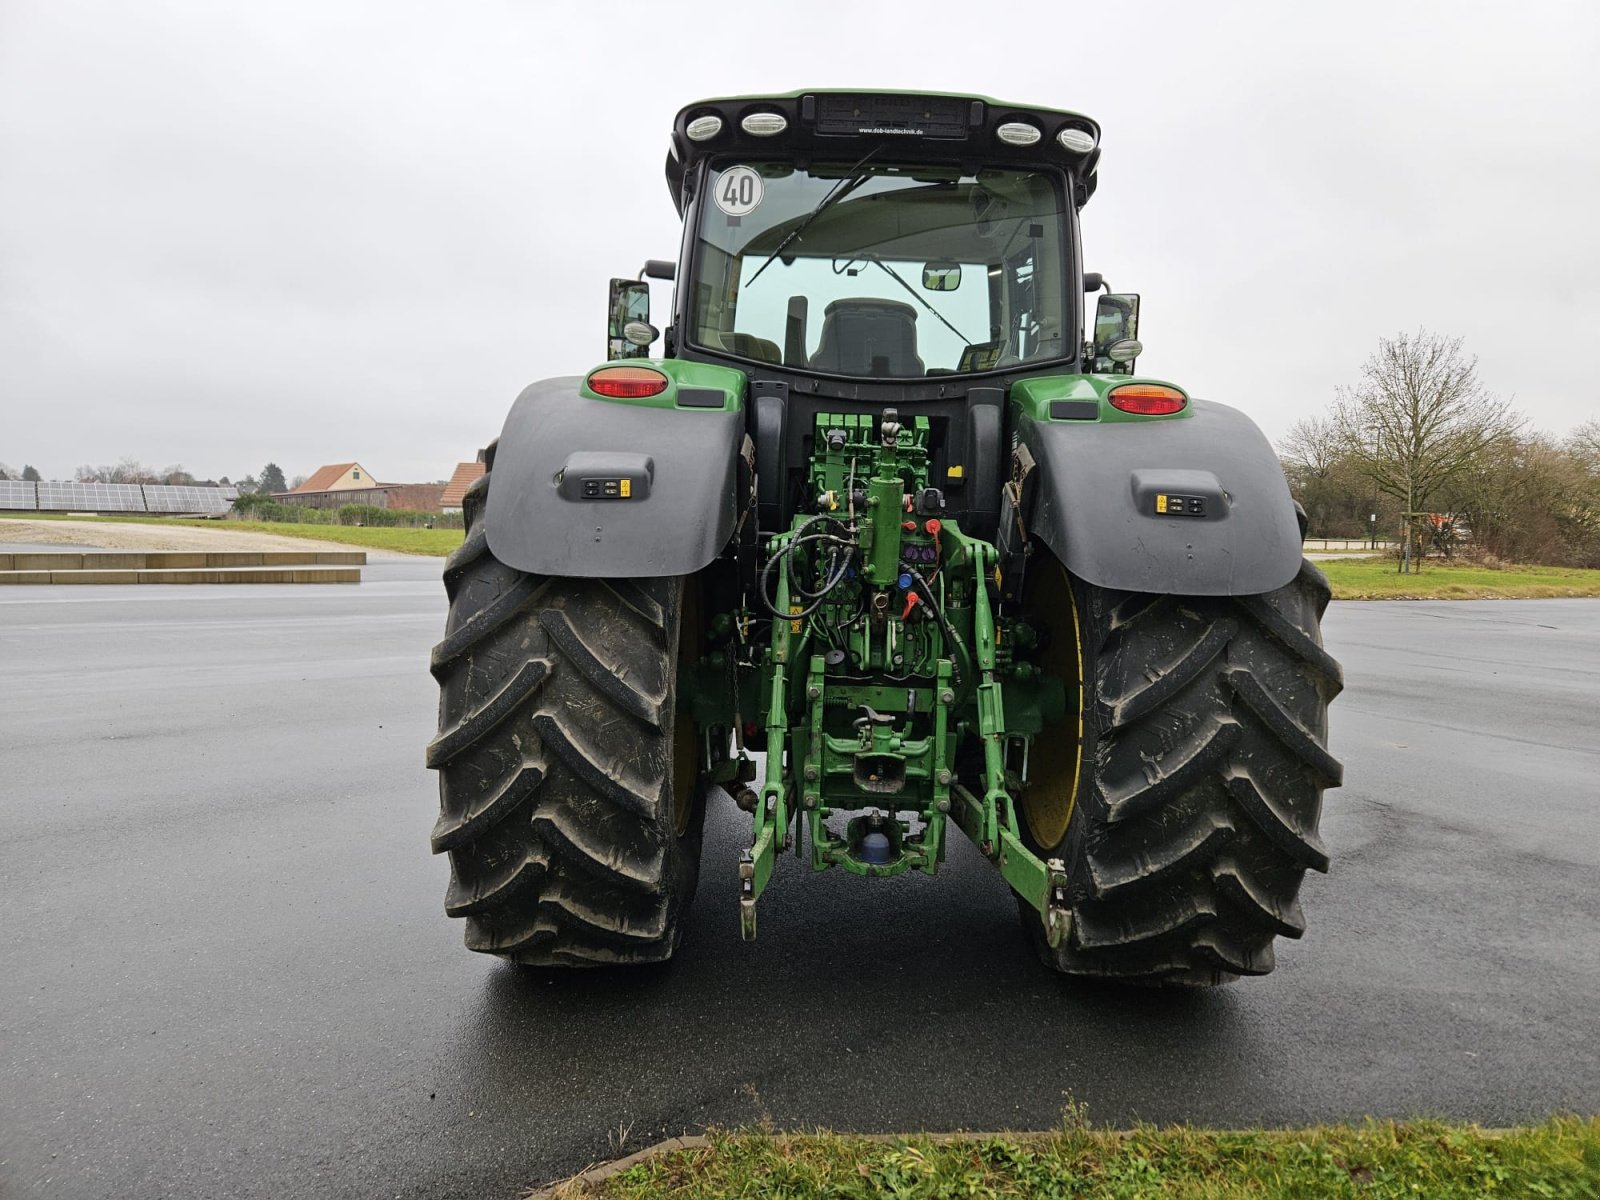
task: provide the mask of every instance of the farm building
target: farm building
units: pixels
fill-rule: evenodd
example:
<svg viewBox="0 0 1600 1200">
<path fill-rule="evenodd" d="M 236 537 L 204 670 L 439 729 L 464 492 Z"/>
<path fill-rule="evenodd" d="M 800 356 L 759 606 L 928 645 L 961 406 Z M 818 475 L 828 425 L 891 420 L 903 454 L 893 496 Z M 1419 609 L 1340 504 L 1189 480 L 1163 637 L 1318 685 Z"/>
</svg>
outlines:
<svg viewBox="0 0 1600 1200">
<path fill-rule="evenodd" d="M 274 498 L 283 503 L 318 508 L 335 508 L 347 505 L 369 505 L 374 507 L 439 512 L 445 485 L 437 483 L 399 484 L 377 482 L 370 472 L 357 461 L 323 465 L 297 487 L 287 492 L 274 494 Z"/>
</svg>

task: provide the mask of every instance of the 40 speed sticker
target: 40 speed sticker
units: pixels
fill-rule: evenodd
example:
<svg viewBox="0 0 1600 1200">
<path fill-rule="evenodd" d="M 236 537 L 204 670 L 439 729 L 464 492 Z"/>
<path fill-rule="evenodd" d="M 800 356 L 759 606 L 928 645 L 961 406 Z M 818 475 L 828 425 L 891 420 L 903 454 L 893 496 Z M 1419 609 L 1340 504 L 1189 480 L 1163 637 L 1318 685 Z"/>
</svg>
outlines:
<svg viewBox="0 0 1600 1200">
<path fill-rule="evenodd" d="M 714 200 L 719 209 L 731 217 L 744 217 L 760 206 L 763 196 L 763 185 L 761 177 L 755 169 L 748 166 L 741 165 L 728 168 L 721 173 L 714 187 Z"/>
</svg>

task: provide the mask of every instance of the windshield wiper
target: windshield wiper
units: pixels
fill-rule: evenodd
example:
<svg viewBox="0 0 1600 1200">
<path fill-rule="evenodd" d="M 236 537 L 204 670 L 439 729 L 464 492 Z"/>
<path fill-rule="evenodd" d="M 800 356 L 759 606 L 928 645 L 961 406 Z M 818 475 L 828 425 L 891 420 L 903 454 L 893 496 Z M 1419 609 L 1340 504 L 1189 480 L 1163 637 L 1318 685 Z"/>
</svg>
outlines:
<svg viewBox="0 0 1600 1200">
<path fill-rule="evenodd" d="M 920 304 L 940 321 L 969 348 L 974 344 L 924 298 L 911 287 L 898 272 L 876 257 L 868 256 L 865 261 L 873 262 L 887 273 Z"/>
<path fill-rule="evenodd" d="M 804 232 L 819 215 L 833 204 L 845 198 L 868 180 L 869 176 L 860 174 L 860 169 L 882 149 L 881 145 L 873 148 L 852 166 L 828 192 L 817 205 L 789 234 L 785 236 L 744 286 L 751 286 L 779 255 Z"/>
</svg>

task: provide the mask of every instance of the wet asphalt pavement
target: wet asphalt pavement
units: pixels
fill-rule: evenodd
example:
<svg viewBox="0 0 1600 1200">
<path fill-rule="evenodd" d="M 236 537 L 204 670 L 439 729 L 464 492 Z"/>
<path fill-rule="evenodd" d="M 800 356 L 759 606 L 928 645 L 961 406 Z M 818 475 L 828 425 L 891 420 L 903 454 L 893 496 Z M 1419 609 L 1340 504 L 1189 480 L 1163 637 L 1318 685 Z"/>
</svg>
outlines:
<svg viewBox="0 0 1600 1200">
<path fill-rule="evenodd" d="M 757 1121 L 866 1131 L 1050 1126 L 1070 1094 L 1099 1122 L 1287 1123 L 1362 1116 L 1442 1115 L 1500 1124 L 1600 1102 L 1600 601 L 1335 604 L 1325 632 L 1350 681 L 1332 716 L 1348 785 L 1329 796 L 1323 830 L 1335 867 L 1306 883 L 1307 938 L 1279 945 L 1277 973 L 1213 992 L 1172 995 L 1061 983 L 1033 964 L 1001 879 L 953 832 L 951 862 L 938 878 L 871 882 L 784 865 L 762 904 L 760 941 L 738 941 L 734 869 L 743 818 L 723 796 L 711 809 L 701 887 L 679 959 L 655 974 L 539 977 L 467 952 L 441 907 L 447 864 L 426 851 L 437 799 L 421 753 L 433 730 L 435 693 L 425 662 L 445 612 L 434 561 L 376 561 L 361 586 L 0 589 L 0 1197 L 503 1197 L 601 1158 L 706 1124 Z"/>
</svg>

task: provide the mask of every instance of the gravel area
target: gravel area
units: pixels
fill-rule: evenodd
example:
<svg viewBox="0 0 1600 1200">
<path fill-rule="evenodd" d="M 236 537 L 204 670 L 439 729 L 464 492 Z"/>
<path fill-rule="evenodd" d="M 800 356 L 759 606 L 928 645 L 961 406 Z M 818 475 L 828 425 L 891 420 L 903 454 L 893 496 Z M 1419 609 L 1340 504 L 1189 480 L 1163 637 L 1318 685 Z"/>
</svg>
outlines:
<svg viewBox="0 0 1600 1200">
<path fill-rule="evenodd" d="M 403 558 L 408 556 L 376 548 L 302 538 L 234 530 L 219 522 L 215 529 L 173 525 L 60 520 L 7 519 L 0 523 L 0 547 L 11 543 L 116 550 L 192 551 L 339 550 L 365 551 L 370 558 Z"/>
</svg>

